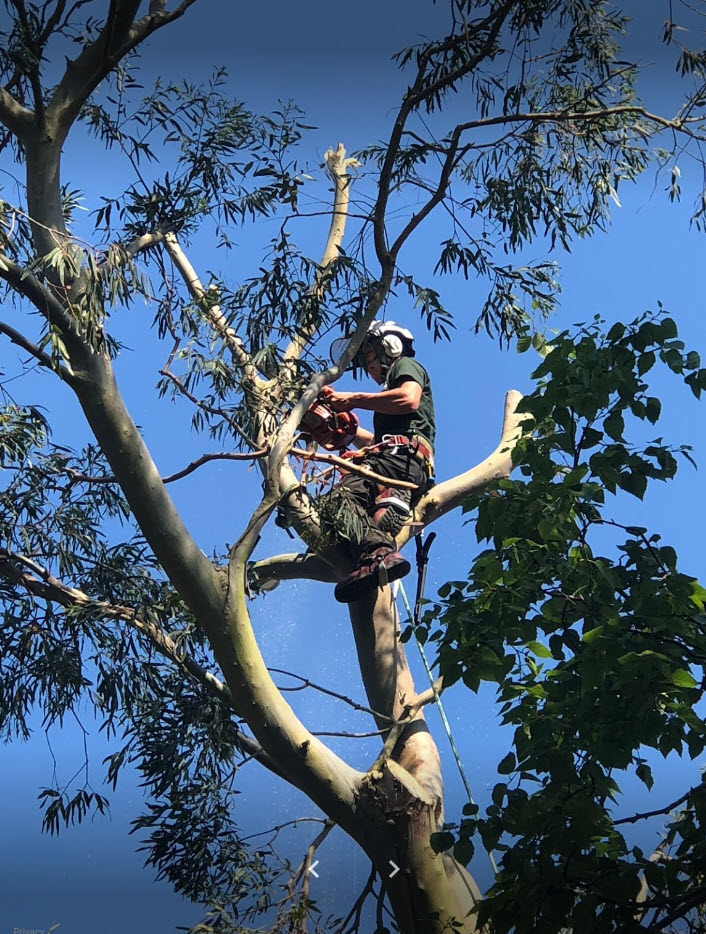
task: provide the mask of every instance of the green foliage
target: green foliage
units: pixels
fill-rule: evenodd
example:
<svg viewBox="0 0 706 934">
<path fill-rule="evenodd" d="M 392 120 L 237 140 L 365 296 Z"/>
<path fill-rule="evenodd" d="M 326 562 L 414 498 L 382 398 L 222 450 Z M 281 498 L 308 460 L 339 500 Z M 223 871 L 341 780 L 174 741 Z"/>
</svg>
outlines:
<svg viewBox="0 0 706 934">
<path fill-rule="evenodd" d="M 465 505 L 476 513 L 476 536 L 491 545 L 474 560 L 467 582 L 446 584 L 431 614 L 438 617 L 439 668 L 447 685 L 460 679 L 474 692 L 483 680 L 497 683 L 503 723 L 515 726 L 513 749 L 497 767 L 506 780 L 496 785 L 485 817 L 465 816 L 459 831 L 460 848 L 478 832 L 486 848 L 502 853 L 500 873 L 478 913 L 482 921 L 492 920 L 493 932 L 642 931 L 637 901 L 641 871 L 646 874 L 652 923 L 688 916 L 706 859 L 704 828 L 706 785 L 699 783 L 679 800 L 680 811 L 668 824 L 665 847 L 678 854 L 676 861 L 649 861 L 637 848 L 630 850 L 614 812 L 621 799 L 618 773 L 633 772 L 649 789 L 654 781 L 643 750 L 700 756 L 706 746 L 706 722 L 697 706 L 706 688 L 706 589 L 678 569 L 676 552 L 647 530 L 617 521 L 607 514 L 607 497 L 623 491 L 642 499 L 651 481 L 672 479 L 680 453 L 689 458 L 689 448 L 672 449 L 659 438 L 638 445 L 627 440 L 641 421 L 651 425 L 659 420 L 660 402 L 650 394 L 645 375 L 659 359 L 698 395 L 706 388 L 706 374 L 696 353 L 686 353 L 673 320 L 659 312 L 605 330 L 600 319 L 573 332 L 562 332 L 548 344 L 535 340 L 545 357 L 533 374 L 538 387 L 519 404 L 526 417 L 524 434 L 514 455 L 518 479 L 500 480 L 495 490 Z"/>
<path fill-rule="evenodd" d="M 183 601 L 163 575 L 145 541 L 134 531 L 126 504 L 97 449 L 91 446 L 79 455 L 51 444 L 48 426 L 40 411 L 10 405 L 0 410 L 0 465 L 4 470 L 0 498 L 0 599 L 4 612 L 0 629 L 0 739 L 27 738 L 39 724 L 48 731 L 74 719 L 83 730 L 86 706 L 93 711 L 99 727 L 117 746 L 104 762 L 106 783 L 114 789 L 125 770 L 137 770 L 149 792 L 144 815 L 134 821 L 133 832 L 140 832 L 146 860 L 186 896 L 205 902 L 221 900 L 233 917 L 266 911 L 273 879 L 269 856 L 240 841 L 233 804 L 240 755 L 237 745 L 238 729 L 229 707 L 197 685 L 184 668 L 158 663 L 144 627 L 155 626 L 186 656 L 205 669 L 213 669 L 213 658 Z M 56 765 L 53 785 L 39 792 L 44 829 L 52 835 L 93 815 L 108 813 L 110 800 L 90 787 L 88 757 L 83 770 L 66 784 L 60 784 Z M 129 625 L 112 611 L 116 606 L 130 613 L 144 628 Z M 61 587 L 80 591 L 90 600 L 76 605 Z M 120 529 L 128 532 L 127 540 L 119 541 Z"/>
</svg>

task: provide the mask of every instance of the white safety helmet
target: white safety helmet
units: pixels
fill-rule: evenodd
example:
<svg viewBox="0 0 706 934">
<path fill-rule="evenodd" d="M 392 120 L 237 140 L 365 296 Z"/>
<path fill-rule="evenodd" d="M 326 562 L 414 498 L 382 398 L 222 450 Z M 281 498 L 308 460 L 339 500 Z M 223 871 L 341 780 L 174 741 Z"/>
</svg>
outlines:
<svg viewBox="0 0 706 934">
<path fill-rule="evenodd" d="M 362 356 L 366 346 L 371 346 L 380 352 L 383 363 L 387 362 L 389 364 L 403 355 L 414 356 L 414 336 L 409 330 L 393 321 L 374 320 L 369 327 L 361 348 L 360 355 L 356 355 L 353 365 L 358 366 L 362 365 Z M 330 355 L 333 362 L 337 362 L 350 340 L 347 336 L 336 340 L 331 344 Z"/>
</svg>

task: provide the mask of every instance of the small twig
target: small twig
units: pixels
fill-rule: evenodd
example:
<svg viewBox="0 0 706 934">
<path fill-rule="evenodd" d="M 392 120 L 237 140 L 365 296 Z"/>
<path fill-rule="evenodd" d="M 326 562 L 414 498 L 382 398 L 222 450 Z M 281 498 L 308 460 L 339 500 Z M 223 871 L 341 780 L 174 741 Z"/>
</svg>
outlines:
<svg viewBox="0 0 706 934">
<path fill-rule="evenodd" d="M 303 688 L 309 687 L 322 693 L 335 698 L 344 702 L 358 711 L 368 713 L 377 718 L 392 721 L 392 717 L 379 713 L 373 709 L 359 703 L 344 695 L 324 687 L 313 682 L 309 679 L 290 671 L 278 668 L 267 668 L 270 673 L 280 674 L 297 679 L 301 682 Z"/>
<path fill-rule="evenodd" d="M 357 898 L 348 914 L 340 926 L 336 929 L 335 934 L 353 934 L 359 930 L 361 915 L 363 906 L 369 895 L 373 893 L 373 885 L 377 872 L 374 866 L 371 866 L 371 873 L 363 889 Z M 348 923 L 353 919 L 351 926 L 347 928 Z"/>
<path fill-rule="evenodd" d="M 618 819 L 613 822 L 614 826 L 629 823 L 633 823 L 656 816 L 665 815 L 686 801 L 691 794 L 699 790 L 704 791 L 704 786 L 702 785 L 693 787 L 678 799 L 670 804 L 662 808 L 647 812 L 636 814 L 630 817 Z"/>
<path fill-rule="evenodd" d="M 174 383 L 178 388 L 180 392 L 196 406 L 204 411 L 222 418 L 227 422 L 236 434 L 242 438 L 253 450 L 257 451 L 261 450 L 260 446 L 252 439 L 248 436 L 234 419 L 222 410 L 211 406 L 200 400 L 189 391 L 184 385 L 181 380 L 165 367 L 160 370 L 160 374 L 164 376 Z"/>
<path fill-rule="evenodd" d="M 272 827 L 267 830 L 254 833 L 240 838 L 242 842 L 262 836 L 273 834 L 276 836 L 284 829 L 290 826 L 296 827 L 299 823 L 312 822 L 326 824 L 326 819 L 313 817 L 301 817 L 292 819 Z"/>
<path fill-rule="evenodd" d="M 266 456 L 267 450 L 248 452 L 217 452 L 203 455 L 191 462 L 185 467 L 173 474 L 162 478 L 162 482 L 166 484 L 183 478 L 205 464 L 217 460 L 230 460 L 235 461 L 256 459 Z M 113 475 L 105 475 L 97 476 L 84 474 L 69 467 L 63 467 L 64 472 L 74 480 L 80 482 L 99 484 L 105 484 L 118 482 Z"/>
</svg>

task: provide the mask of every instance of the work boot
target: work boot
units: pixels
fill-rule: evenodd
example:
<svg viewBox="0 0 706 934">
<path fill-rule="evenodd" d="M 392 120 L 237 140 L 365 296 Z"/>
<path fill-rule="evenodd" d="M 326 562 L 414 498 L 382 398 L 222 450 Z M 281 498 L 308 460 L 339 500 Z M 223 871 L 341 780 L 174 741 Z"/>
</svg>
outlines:
<svg viewBox="0 0 706 934">
<path fill-rule="evenodd" d="M 359 567 L 337 584 L 334 591 L 334 595 L 337 601 L 343 603 L 351 603 L 358 600 L 378 587 L 406 576 L 411 569 L 411 565 L 404 557 L 389 546 L 381 546 L 361 561 Z"/>
</svg>

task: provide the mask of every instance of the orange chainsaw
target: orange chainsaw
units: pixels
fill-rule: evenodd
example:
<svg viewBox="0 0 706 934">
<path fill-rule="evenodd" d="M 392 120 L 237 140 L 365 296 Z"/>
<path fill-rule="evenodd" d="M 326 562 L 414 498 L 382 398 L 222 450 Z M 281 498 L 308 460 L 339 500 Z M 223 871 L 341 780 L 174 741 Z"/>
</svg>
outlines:
<svg viewBox="0 0 706 934">
<path fill-rule="evenodd" d="M 334 412 L 326 402 L 326 397 L 331 391 L 328 386 L 324 388 L 316 400 L 304 415 L 300 425 L 302 435 L 311 439 L 328 451 L 342 451 L 352 443 L 358 430 L 359 420 L 353 412 Z"/>
</svg>

